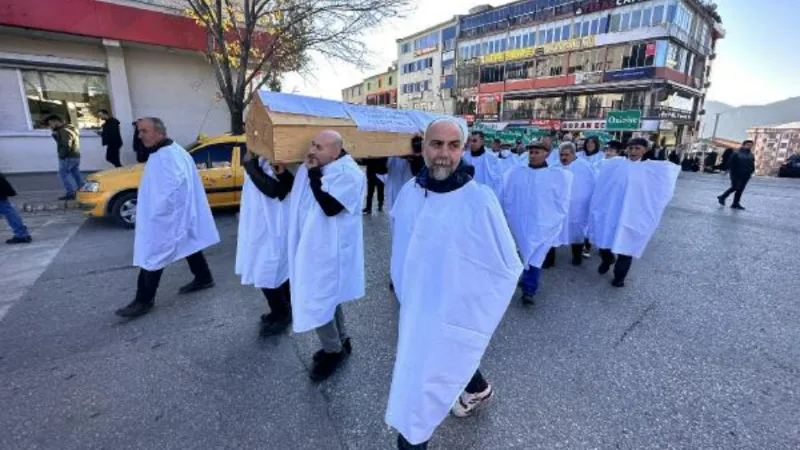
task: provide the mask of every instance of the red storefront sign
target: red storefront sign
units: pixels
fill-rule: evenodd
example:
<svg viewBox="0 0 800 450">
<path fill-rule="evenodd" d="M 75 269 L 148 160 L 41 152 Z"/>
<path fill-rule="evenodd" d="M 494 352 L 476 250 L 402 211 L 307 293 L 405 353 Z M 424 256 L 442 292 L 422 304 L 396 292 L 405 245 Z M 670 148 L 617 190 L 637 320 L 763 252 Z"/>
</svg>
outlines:
<svg viewBox="0 0 800 450">
<path fill-rule="evenodd" d="M 552 119 L 532 119 L 530 122 L 531 125 L 543 130 L 560 130 L 562 127 L 562 123 L 560 120 Z"/>
</svg>

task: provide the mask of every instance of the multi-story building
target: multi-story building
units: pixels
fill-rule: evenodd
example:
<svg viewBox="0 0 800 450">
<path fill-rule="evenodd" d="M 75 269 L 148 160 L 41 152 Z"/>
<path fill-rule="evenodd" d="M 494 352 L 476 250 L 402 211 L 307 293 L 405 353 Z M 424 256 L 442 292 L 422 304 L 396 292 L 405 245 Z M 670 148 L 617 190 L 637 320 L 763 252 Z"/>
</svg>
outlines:
<svg viewBox="0 0 800 450">
<path fill-rule="evenodd" d="M 55 145 L 42 119 L 51 114 L 58 114 L 81 130 L 82 170 L 95 170 L 108 168 L 100 138 L 95 131 L 101 123 L 97 110 L 107 109 L 122 122 L 123 163 L 136 162 L 132 149 L 133 119 L 144 116 L 158 116 L 164 120 L 173 139 L 184 145 L 192 142 L 200 134 L 217 134 L 230 130 L 230 115 L 218 92 L 218 85 L 211 67 L 202 55 L 208 44 L 205 30 L 184 14 L 180 0 L 79 0 L 63 1 L 41 0 L 3 0 L 0 10 L 0 172 L 44 172 L 57 170 Z"/>
<path fill-rule="evenodd" d="M 800 122 L 793 122 L 782 125 L 750 128 L 747 132 L 748 138 L 754 142 L 753 151 L 755 159 L 756 175 L 774 176 L 778 174 L 778 170 L 788 157 L 794 154 L 800 154 Z"/>
<path fill-rule="evenodd" d="M 365 83 L 362 82 L 346 88 L 342 90 L 342 98 L 345 103 L 360 104 L 365 104 L 364 85 Z"/>
<path fill-rule="evenodd" d="M 724 36 L 724 30 L 714 18 L 717 14 L 697 0 L 525 0 L 494 8 L 487 6 L 473 8 L 468 15 L 460 18 L 457 57 L 457 114 L 482 120 L 534 124 L 546 129 L 583 130 L 613 130 L 624 138 L 635 132 L 650 133 L 652 139 L 672 144 L 688 140 L 698 128 L 713 59 L 716 41 Z"/>
<path fill-rule="evenodd" d="M 397 66 L 394 64 L 384 72 L 365 79 L 362 83 L 364 94 L 364 99 L 362 103 L 367 105 L 384 106 L 393 108 L 397 108 Z"/>
<path fill-rule="evenodd" d="M 457 34 L 458 16 L 450 20 L 409 36 L 397 40 L 398 46 L 399 108 L 431 111 L 446 114 L 453 114 L 455 106 L 454 92 L 455 82 L 455 42 Z"/>
</svg>

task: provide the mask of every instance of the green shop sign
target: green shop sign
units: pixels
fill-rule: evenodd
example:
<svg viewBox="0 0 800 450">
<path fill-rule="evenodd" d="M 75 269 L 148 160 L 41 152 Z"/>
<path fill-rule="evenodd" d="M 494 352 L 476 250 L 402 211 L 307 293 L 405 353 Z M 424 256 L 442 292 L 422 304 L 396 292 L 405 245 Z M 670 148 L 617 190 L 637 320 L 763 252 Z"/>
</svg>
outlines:
<svg viewBox="0 0 800 450">
<path fill-rule="evenodd" d="M 638 130 L 641 126 L 641 110 L 624 110 L 622 111 L 609 111 L 606 123 L 606 131 L 615 131 Z"/>
</svg>

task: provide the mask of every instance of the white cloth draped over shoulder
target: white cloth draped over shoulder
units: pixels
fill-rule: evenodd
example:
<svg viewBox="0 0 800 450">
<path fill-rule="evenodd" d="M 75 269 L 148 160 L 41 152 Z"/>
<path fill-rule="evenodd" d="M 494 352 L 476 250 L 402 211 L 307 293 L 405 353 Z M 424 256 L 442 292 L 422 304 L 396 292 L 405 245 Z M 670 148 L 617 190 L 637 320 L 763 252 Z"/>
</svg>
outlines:
<svg viewBox="0 0 800 450">
<path fill-rule="evenodd" d="M 577 154 L 577 159 L 584 160 L 589 163 L 590 167 L 594 165 L 605 158 L 605 154 L 601 151 L 599 151 L 588 157 L 584 151 L 579 151 Z"/>
<path fill-rule="evenodd" d="M 550 248 L 558 245 L 558 240 L 568 212 L 572 180 L 572 173 L 556 167 L 533 169 L 529 167 L 517 167 L 506 173 L 502 193 L 502 206 L 523 261 L 526 266 L 541 267 L 546 255 Z"/>
<path fill-rule="evenodd" d="M 404 184 L 413 177 L 410 164 L 404 157 L 389 157 L 387 165 L 387 173 L 385 177 L 385 192 L 387 204 L 387 211 L 391 211 L 392 206 L 394 205 Z"/>
<path fill-rule="evenodd" d="M 290 194 L 282 201 L 277 198 L 271 198 L 262 193 L 246 173 L 243 187 L 239 218 L 235 273 L 241 276 L 241 284 L 270 289 L 278 288 L 289 278 L 288 265 L 288 233 Z M 278 180 L 268 160 L 259 157 L 259 164 L 268 177 Z"/>
<path fill-rule="evenodd" d="M 560 164 L 560 156 L 558 147 L 557 147 L 553 149 L 552 149 L 548 155 L 547 159 L 546 161 L 549 167 L 553 167 L 561 165 Z"/>
<path fill-rule="evenodd" d="M 490 150 L 485 150 L 482 155 L 476 157 L 472 155 L 470 151 L 464 151 L 462 158 L 465 162 L 471 165 L 475 168 L 474 180 L 492 189 L 499 198 L 503 175 L 506 171 L 506 165 Z"/>
<path fill-rule="evenodd" d="M 663 161 L 653 161 L 633 162 L 625 158 L 613 158 L 604 161 L 600 166 L 600 170 L 590 208 L 589 233 L 590 240 L 599 248 L 611 250 L 615 253 L 640 258 L 659 223 L 664 210 L 672 197 L 680 169 L 678 165 Z"/>
<path fill-rule="evenodd" d="M 293 317 L 293 328 L 295 332 L 304 332 L 314 329 L 331 321 L 339 304 L 361 298 L 365 293 L 363 231 L 361 207 L 365 192 L 366 177 L 350 155 L 345 155 L 322 168 L 322 188 L 346 208 L 334 217 L 327 217 L 312 193 L 307 168 L 303 164 L 297 171 L 289 208 L 288 255 Z"/>
<path fill-rule="evenodd" d="M 424 190 L 412 179 L 404 187 L 391 213 L 395 226 L 391 266 L 391 275 L 400 304 L 399 332 L 396 358 L 385 421 L 414 445 L 427 441 L 445 417 L 477 369 L 492 335 L 502 318 L 514 293 L 522 267 L 510 232 L 497 199 L 490 189 L 473 181 L 454 191 L 442 194 Z"/>
<path fill-rule="evenodd" d="M 192 157 L 185 149 L 174 142 L 151 154 L 145 166 L 141 179 L 138 194 L 133 264 L 146 270 L 155 271 L 213 245 L 221 241 L 210 209 L 204 187 Z"/>
<path fill-rule="evenodd" d="M 569 211 L 560 235 L 559 244 L 566 245 L 583 243 L 586 237 L 588 228 L 589 210 L 595 183 L 595 173 L 593 169 L 586 160 L 576 160 L 567 166 L 561 166 L 563 170 L 570 171 L 573 175 L 570 193 L 569 206 Z"/>
</svg>

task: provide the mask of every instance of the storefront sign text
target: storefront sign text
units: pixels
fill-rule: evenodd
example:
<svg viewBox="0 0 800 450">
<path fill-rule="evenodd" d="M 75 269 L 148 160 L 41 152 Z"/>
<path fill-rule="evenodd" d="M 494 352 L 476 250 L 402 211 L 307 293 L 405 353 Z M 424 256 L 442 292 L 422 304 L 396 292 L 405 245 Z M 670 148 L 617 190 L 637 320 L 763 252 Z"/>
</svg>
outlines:
<svg viewBox="0 0 800 450">
<path fill-rule="evenodd" d="M 603 72 L 575 72 L 575 84 L 598 84 L 602 82 L 603 78 Z"/>
<path fill-rule="evenodd" d="M 606 123 L 606 129 L 610 131 L 638 130 L 641 126 L 641 110 L 625 110 L 623 111 L 609 111 Z"/>
<path fill-rule="evenodd" d="M 562 124 L 562 130 L 567 131 L 590 130 L 604 130 L 606 127 L 606 120 L 580 120 L 578 121 L 564 121 Z"/>
<path fill-rule="evenodd" d="M 636 68 L 607 72 L 603 75 L 603 80 L 605 82 L 622 81 L 652 78 L 655 74 L 655 67 L 643 67 L 641 68 Z"/>
<path fill-rule="evenodd" d="M 562 127 L 562 123 L 560 120 L 552 119 L 534 119 L 530 121 L 531 125 L 543 130 L 560 130 Z"/>
<path fill-rule="evenodd" d="M 503 62 L 503 61 L 530 58 L 538 54 L 552 54 L 587 48 L 595 46 L 595 36 L 587 36 L 587 37 L 572 39 L 538 46 L 509 50 L 502 52 L 494 53 L 481 57 L 481 62 L 485 64 Z"/>
</svg>

